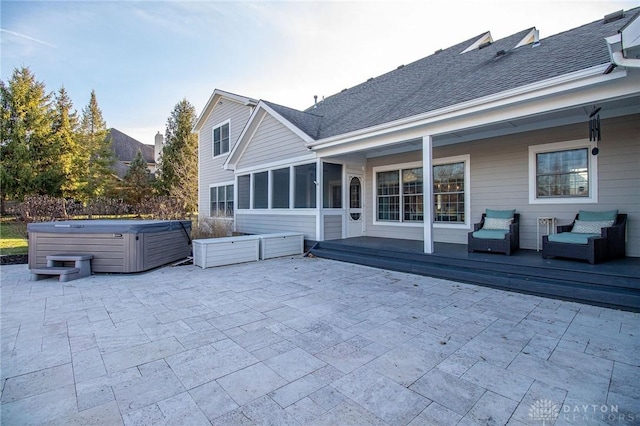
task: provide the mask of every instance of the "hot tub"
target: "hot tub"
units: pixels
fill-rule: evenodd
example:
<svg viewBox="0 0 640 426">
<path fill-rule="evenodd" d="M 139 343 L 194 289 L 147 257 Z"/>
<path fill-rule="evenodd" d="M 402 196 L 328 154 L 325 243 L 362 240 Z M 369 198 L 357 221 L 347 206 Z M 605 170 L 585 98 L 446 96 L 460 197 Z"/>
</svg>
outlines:
<svg viewBox="0 0 640 426">
<path fill-rule="evenodd" d="M 29 269 L 47 266 L 46 256 L 58 254 L 93 254 L 91 265 L 93 272 L 126 273 L 144 271 L 188 257 L 191 253 L 190 241 L 191 221 L 131 220 L 75 220 L 67 221 L 36 223 L 28 224 L 29 242 Z"/>
</svg>

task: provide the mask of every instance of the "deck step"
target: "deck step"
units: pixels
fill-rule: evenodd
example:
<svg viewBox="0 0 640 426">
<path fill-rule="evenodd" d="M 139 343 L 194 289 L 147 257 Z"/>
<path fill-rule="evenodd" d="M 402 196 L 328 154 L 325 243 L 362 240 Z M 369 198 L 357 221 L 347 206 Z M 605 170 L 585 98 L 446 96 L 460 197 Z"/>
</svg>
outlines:
<svg viewBox="0 0 640 426">
<path fill-rule="evenodd" d="M 310 251 L 314 256 L 369 266 L 486 286 L 501 289 L 628 310 L 640 311 L 640 278 L 622 274 L 596 273 L 592 270 L 567 270 L 560 266 L 550 266 L 542 262 L 538 265 L 528 265 L 505 262 L 503 258 L 495 254 L 476 256 L 472 259 L 453 256 L 433 255 L 350 245 L 342 245 L 338 242 L 319 242 Z"/>
</svg>

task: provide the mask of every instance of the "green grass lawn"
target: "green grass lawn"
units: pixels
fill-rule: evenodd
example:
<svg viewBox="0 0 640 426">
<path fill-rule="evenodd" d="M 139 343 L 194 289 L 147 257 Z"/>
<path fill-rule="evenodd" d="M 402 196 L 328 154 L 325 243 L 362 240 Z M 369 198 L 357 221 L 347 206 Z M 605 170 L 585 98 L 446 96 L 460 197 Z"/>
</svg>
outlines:
<svg viewBox="0 0 640 426">
<path fill-rule="evenodd" d="M 26 229 L 26 225 L 17 221 L 13 218 L 3 218 L 0 221 L 0 254 L 4 255 L 9 254 L 27 254 L 28 250 L 28 243 L 26 237 L 27 234 Z"/>
</svg>

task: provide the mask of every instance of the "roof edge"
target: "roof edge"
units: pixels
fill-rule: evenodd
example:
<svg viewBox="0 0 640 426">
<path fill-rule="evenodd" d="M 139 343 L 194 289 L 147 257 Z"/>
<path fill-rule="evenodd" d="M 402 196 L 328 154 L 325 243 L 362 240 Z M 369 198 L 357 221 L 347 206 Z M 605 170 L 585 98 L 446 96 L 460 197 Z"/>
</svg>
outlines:
<svg viewBox="0 0 640 426">
<path fill-rule="evenodd" d="M 220 98 L 223 98 L 238 102 L 248 106 L 257 106 L 258 100 L 244 96 L 221 90 L 216 88 L 214 90 L 193 127 L 193 132 L 198 132 L 201 128 Z"/>
<path fill-rule="evenodd" d="M 445 116 L 449 118 L 462 115 L 468 112 L 478 113 L 484 110 L 490 109 L 500 103 L 503 105 L 514 102 L 521 102 L 523 97 L 534 97 L 536 92 L 543 92 L 561 85 L 572 84 L 590 78 L 600 78 L 606 81 L 626 76 L 626 72 L 611 74 L 604 74 L 603 71 L 607 69 L 610 64 L 602 64 L 572 73 L 559 76 L 495 94 L 461 103 L 425 113 L 378 125 L 318 140 L 306 145 L 311 149 L 319 149 L 339 145 L 353 141 L 363 139 L 369 136 L 396 130 L 401 126 L 413 126 L 425 121 L 432 122 L 438 121 L 440 117 Z"/>
</svg>

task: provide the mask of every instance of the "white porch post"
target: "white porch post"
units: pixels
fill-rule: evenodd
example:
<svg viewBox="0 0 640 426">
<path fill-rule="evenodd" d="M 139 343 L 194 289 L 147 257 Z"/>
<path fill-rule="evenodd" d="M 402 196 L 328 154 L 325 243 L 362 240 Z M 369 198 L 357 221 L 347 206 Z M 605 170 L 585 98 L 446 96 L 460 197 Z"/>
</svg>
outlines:
<svg viewBox="0 0 640 426">
<path fill-rule="evenodd" d="M 433 223 L 434 213 L 433 209 L 434 205 L 433 201 L 433 197 L 432 148 L 432 136 L 428 135 L 422 138 L 423 144 L 422 154 L 423 160 L 423 201 L 424 231 L 424 253 L 429 254 L 434 253 L 433 234 Z"/>
</svg>

